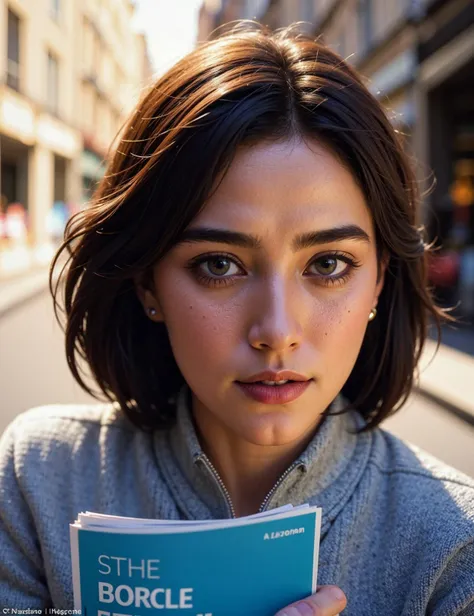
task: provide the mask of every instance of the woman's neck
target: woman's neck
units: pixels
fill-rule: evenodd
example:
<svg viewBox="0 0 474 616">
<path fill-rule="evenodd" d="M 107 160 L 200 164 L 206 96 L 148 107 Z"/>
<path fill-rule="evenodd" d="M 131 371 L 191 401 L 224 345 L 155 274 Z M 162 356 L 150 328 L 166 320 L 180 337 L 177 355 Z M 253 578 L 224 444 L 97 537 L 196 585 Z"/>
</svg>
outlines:
<svg viewBox="0 0 474 616">
<path fill-rule="evenodd" d="M 304 450 L 312 438 L 317 425 L 312 427 L 309 431 L 296 441 L 284 445 L 264 446 L 255 444 L 239 438 L 222 423 L 214 420 L 209 414 L 198 411 L 194 413 L 194 417 L 201 447 L 217 471 L 229 493 L 236 517 L 240 517 L 257 513 L 266 497 L 282 475 Z"/>
</svg>

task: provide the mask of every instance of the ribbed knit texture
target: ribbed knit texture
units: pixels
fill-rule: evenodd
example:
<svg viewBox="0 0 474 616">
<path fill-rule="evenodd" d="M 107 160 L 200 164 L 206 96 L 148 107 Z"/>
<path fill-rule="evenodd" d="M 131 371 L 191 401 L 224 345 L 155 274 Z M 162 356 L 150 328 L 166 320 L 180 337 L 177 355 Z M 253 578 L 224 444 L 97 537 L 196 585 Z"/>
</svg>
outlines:
<svg viewBox="0 0 474 616">
<path fill-rule="evenodd" d="M 342 616 L 474 616 L 474 481 L 381 429 L 357 436 L 350 433 L 363 422 L 361 416 L 354 411 L 344 415 L 328 417 L 299 459 L 299 464 L 284 480 L 269 502 L 269 509 L 290 502 L 295 505 L 305 502 L 323 507 L 323 519 L 318 584 L 338 584 L 348 596 L 348 605 Z M 48 406 L 34 409 L 17 417 L 0 440 L 0 608 L 73 608 L 69 535 L 69 525 L 82 510 L 127 516 L 174 519 L 205 519 L 227 517 L 229 508 L 209 471 L 199 463 L 200 447 L 183 391 L 178 402 L 178 422 L 174 430 L 147 435 L 132 426 L 113 405 Z"/>
</svg>

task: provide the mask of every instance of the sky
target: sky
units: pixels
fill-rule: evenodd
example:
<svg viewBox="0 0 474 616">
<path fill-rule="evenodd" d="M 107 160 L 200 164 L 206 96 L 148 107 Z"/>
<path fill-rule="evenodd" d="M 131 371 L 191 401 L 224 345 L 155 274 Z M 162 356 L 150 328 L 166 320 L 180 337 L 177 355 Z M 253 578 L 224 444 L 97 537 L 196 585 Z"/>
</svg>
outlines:
<svg viewBox="0 0 474 616">
<path fill-rule="evenodd" d="M 194 47 L 197 33 L 197 26 L 198 12 L 203 0 L 135 0 L 136 10 L 134 25 L 137 30 L 146 34 L 150 56 L 154 70 L 157 75 L 161 74 Z"/>
</svg>

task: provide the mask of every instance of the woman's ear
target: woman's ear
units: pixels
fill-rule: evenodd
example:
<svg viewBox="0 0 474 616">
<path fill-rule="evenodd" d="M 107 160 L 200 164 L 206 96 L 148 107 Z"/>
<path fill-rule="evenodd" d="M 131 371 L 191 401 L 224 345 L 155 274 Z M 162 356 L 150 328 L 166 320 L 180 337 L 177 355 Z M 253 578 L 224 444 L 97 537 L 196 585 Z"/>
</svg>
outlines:
<svg viewBox="0 0 474 616">
<path fill-rule="evenodd" d="M 164 317 L 162 311 L 161 306 L 156 296 L 156 294 L 144 281 L 143 276 L 134 278 L 134 287 L 138 298 L 144 309 L 146 314 L 152 321 L 159 322 L 164 321 Z"/>
</svg>

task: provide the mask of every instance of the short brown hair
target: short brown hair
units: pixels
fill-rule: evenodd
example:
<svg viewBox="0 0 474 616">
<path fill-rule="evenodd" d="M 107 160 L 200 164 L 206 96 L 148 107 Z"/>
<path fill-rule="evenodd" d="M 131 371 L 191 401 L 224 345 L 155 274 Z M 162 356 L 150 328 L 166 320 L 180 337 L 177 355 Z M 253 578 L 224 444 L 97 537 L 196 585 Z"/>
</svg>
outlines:
<svg viewBox="0 0 474 616">
<path fill-rule="evenodd" d="M 174 407 L 169 401 L 184 381 L 173 356 L 165 325 L 148 319 L 138 299 L 133 282 L 140 276 L 149 281 L 151 267 L 170 250 L 203 206 L 218 178 L 227 169 L 238 146 L 263 139 L 283 139 L 294 135 L 311 136 L 327 144 L 353 174 L 365 197 L 373 219 L 379 259 L 388 254 L 389 262 L 376 318 L 367 329 L 357 361 L 341 393 L 365 416 L 368 431 L 403 404 L 412 388 L 415 371 L 427 333 L 429 318 L 439 324 L 445 313 L 435 305 L 427 281 L 427 247 L 417 220 L 419 196 L 413 170 L 399 139 L 377 99 L 368 91 L 356 71 L 326 46 L 291 28 L 275 32 L 259 26 L 242 26 L 200 46 L 173 67 L 149 89 L 131 116 L 90 206 L 70 220 L 50 274 L 65 248 L 70 258 L 58 281 L 63 280 L 67 361 L 74 376 L 86 391 L 93 393 L 82 376 L 77 356 L 83 356 L 106 399 L 117 401 L 130 419 L 144 430 L 168 426 L 174 420 Z M 59 287 L 51 284 L 57 317 Z"/>
</svg>

